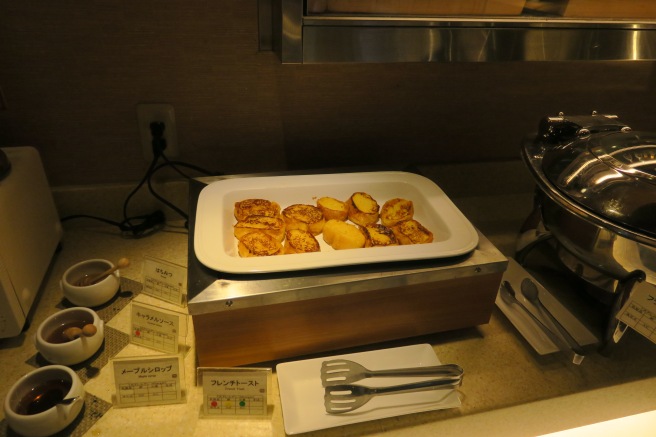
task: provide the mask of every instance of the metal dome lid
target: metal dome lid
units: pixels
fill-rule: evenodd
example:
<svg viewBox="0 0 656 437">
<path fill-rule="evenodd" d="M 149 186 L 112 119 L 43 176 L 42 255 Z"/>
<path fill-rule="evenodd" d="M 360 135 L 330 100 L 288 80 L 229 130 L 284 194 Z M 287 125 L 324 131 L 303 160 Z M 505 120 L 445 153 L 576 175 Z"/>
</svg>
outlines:
<svg viewBox="0 0 656 437">
<path fill-rule="evenodd" d="M 565 198 L 604 221 L 611 222 L 631 232 L 636 232 L 652 238 L 656 237 L 656 133 L 635 132 L 612 116 L 593 114 L 589 116 L 564 117 L 561 113 L 558 117 L 545 118 L 541 123 L 538 136 L 524 148 L 528 161 L 548 189 L 558 191 L 561 198 Z"/>
</svg>

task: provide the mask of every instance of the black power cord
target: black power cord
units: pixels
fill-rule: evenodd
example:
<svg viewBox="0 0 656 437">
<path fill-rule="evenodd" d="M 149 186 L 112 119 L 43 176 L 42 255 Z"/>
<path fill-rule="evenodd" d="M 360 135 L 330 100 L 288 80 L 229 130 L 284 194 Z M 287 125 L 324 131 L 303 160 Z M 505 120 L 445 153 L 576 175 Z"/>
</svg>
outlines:
<svg viewBox="0 0 656 437">
<path fill-rule="evenodd" d="M 161 122 L 152 122 L 150 126 L 152 141 L 153 158 L 146 172 L 141 180 L 127 196 L 123 205 L 123 221 L 119 222 L 100 217 L 83 214 L 72 215 L 62 218 L 62 222 L 73 219 L 82 218 L 95 219 L 116 226 L 126 238 L 141 238 L 152 234 L 163 228 L 165 224 L 165 215 L 160 209 L 150 214 L 129 217 L 128 212 L 128 204 L 135 194 L 146 184 L 151 194 L 157 199 L 179 214 L 185 221 L 185 228 L 188 229 L 188 215 L 182 210 L 156 192 L 152 185 L 152 178 L 155 173 L 163 168 L 170 167 L 186 179 L 193 179 L 178 167 L 184 167 L 209 176 L 222 174 L 210 172 L 198 166 L 178 161 L 171 161 L 165 156 L 166 142 L 164 136 L 165 124 Z M 160 159 L 165 162 L 158 164 Z"/>
</svg>

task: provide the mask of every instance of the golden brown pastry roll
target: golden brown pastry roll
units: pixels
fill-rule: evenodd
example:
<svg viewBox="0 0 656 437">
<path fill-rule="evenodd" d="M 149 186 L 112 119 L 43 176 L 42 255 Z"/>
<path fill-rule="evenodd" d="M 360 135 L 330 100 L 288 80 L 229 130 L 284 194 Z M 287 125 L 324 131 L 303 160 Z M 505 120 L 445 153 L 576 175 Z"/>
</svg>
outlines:
<svg viewBox="0 0 656 437">
<path fill-rule="evenodd" d="M 409 220 L 413 218 L 414 212 L 413 202 L 409 200 L 400 198 L 393 198 L 384 203 L 380 213 L 380 219 L 382 224 L 389 227 L 394 226 L 403 221 Z"/>
<path fill-rule="evenodd" d="M 348 219 L 348 207 L 347 203 L 331 197 L 322 197 L 317 200 L 317 206 L 322 212 L 326 221 L 332 219 L 344 221 Z"/>
<path fill-rule="evenodd" d="M 286 254 L 320 252 L 320 244 L 312 234 L 311 232 L 298 229 L 287 230 L 284 246 L 284 251 Z"/>
<path fill-rule="evenodd" d="M 242 236 L 238 243 L 238 252 L 241 257 L 249 257 L 270 256 L 283 254 L 283 248 L 281 243 L 274 237 L 262 231 L 255 231 Z"/>
<path fill-rule="evenodd" d="M 379 206 L 375 199 L 369 194 L 362 192 L 356 192 L 351 196 L 347 202 L 349 208 L 348 219 L 357 224 L 363 226 L 376 223 L 379 218 Z"/>
<path fill-rule="evenodd" d="M 238 221 L 234 226 L 234 235 L 237 239 L 241 239 L 245 235 L 254 231 L 263 231 L 275 237 L 278 241 L 282 241 L 285 236 L 285 225 L 284 221 L 280 216 L 270 217 L 255 215 L 251 215 L 242 220 Z"/>
<path fill-rule="evenodd" d="M 282 216 L 285 222 L 286 228 L 287 230 L 296 229 L 305 230 L 310 232 L 314 235 L 318 235 L 322 232 L 325 222 L 323 215 L 320 209 L 312 205 L 300 204 L 295 204 L 287 207 L 282 211 Z"/>
<path fill-rule="evenodd" d="M 246 199 L 235 203 L 234 208 L 234 216 L 238 221 L 243 220 L 249 216 L 255 215 L 259 216 L 274 217 L 280 215 L 280 206 L 278 203 L 264 199 Z"/>
<path fill-rule="evenodd" d="M 403 245 L 412 244 L 420 244 L 431 243 L 433 240 L 433 233 L 427 229 L 417 221 L 413 219 L 402 222 L 397 225 L 392 227 L 392 229 L 399 243 Z"/>
<path fill-rule="evenodd" d="M 372 224 L 362 228 L 366 237 L 365 247 L 381 247 L 398 245 L 397 239 L 393 231 L 387 226 L 380 224 Z"/>
<path fill-rule="evenodd" d="M 357 248 L 361 248 L 365 246 L 366 238 L 362 230 L 356 226 L 343 221 L 333 219 L 326 222 L 323 232 L 323 240 L 334 249 L 339 250 Z"/>
</svg>

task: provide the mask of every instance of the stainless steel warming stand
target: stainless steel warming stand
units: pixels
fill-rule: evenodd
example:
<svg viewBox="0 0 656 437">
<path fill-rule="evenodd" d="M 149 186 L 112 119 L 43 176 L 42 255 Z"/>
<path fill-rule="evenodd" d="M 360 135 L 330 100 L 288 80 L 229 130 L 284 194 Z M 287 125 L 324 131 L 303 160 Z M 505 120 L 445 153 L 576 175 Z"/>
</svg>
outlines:
<svg viewBox="0 0 656 437">
<path fill-rule="evenodd" d="M 479 232 L 479 246 L 467 255 L 447 259 L 395 262 L 315 269 L 296 272 L 249 274 L 231 274 L 208 269 L 197 259 L 194 249 L 194 225 L 199 194 L 206 184 L 221 178 L 200 178 L 190 183 L 190 202 L 188 266 L 188 308 L 194 323 L 197 355 L 200 366 L 233 366 L 274 360 L 485 324 L 489 320 L 502 276 L 508 259 Z"/>
<path fill-rule="evenodd" d="M 584 281 L 579 287 L 601 304 L 605 319 L 602 338 L 605 351 L 610 349 L 621 337 L 627 326 L 616 318 L 618 313 L 639 283 L 654 290 L 656 279 L 656 133 L 634 131 L 614 115 L 604 115 L 593 112 L 589 115 L 560 115 L 545 118 L 541 121 L 537 135 L 527 139 L 522 146 L 522 158 L 536 181 L 535 209 L 522 228 L 516 258 L 524 266 L 531 263 L 529 259 L 534 250 L 550 254 L 549 258 L 556 261 L 554 269 L 570 272 L 572 277 Z M 592 312 L 596 305 L 588 304 L 588 312 Z"/>
</svg>

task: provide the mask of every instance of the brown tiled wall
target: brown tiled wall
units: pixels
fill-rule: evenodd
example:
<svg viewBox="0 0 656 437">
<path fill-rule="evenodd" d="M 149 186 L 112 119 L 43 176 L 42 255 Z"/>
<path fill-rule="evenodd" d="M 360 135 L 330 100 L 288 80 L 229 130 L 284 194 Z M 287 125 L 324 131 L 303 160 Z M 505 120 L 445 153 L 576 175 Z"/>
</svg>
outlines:
<svg viewBox="0 0 656 437">
<path fill-rule="evenodd" d="M 516 159 L 520 139 L 535 127 L 540 117 L 563 111 L 571 113 L 594 110 L 616 113 L 635 128 L 656 130 L 656 75 L 653 62 L 486 63 L 318 65 L 282 65 L 272 52 L 258 52 L 256 0 L 172 1 L 41 1 L 0 2 L 0 82 L 8 109 L 0 112 L 0 146 L 32 145 L 40 149 L 52 186 L 138 181 L 146 167 L 138 137 L 135 104 L 142 102 L 167 102 L 175 106 L 182 160 L 217 171 L 245 172 L 314 167 L 371 164 L 440 163 Z"/>
</svg>

